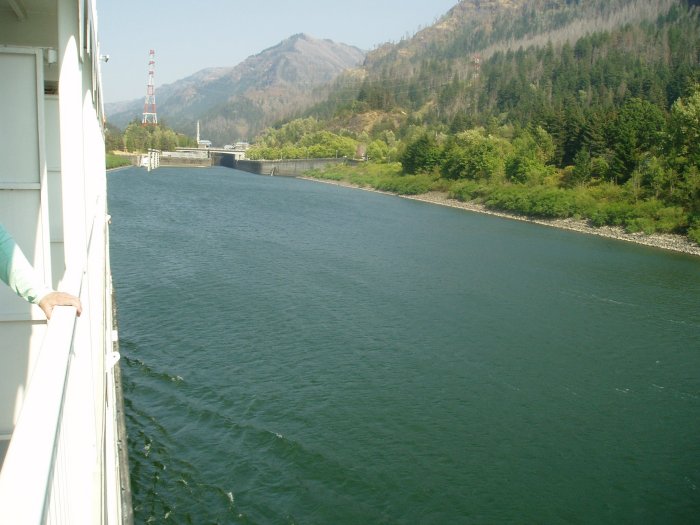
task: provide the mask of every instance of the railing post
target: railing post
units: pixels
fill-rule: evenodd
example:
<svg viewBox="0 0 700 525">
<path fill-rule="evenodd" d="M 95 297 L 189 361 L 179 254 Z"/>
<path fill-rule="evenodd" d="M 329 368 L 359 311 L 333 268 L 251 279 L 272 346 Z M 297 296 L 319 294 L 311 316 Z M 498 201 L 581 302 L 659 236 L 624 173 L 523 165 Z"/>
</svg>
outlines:
<svg viewBox="0 0 700 525">
<path fill-rule="evenodd" d="M 88 119 L 83 110 L 83 97 L 91 94 L 85 83 L 89 61 L 82 62 L 81 37 L 84 33 L 80 23 L 80 2 L 58 2 L 59 80 L 59 101 L 61 148 L 61 173 L 63 204 L 63 226 L 66 272 L 83 272 L 87 265 L 87 247 L 94 206 L 87 193 L 92 184 L 86 178 L 90 166 L 85 163 L 90 154 L 85 151 L 86 133 L 85 123 Z M 71 460 L 71 490 L 67 496 L 76 499 L 71 506 L 76 514 L 71 517 L 75 523 L 96 523 L 94 503 L 100 501 L 92 482 L 98 467 L 98 445 L 95 441 L 93 398 L 92 394 L 91 319 L 91 306 L 89 301 L 84 301 L 84 309 L 75 334 L 71 367 L 76 379 L 70 385 L 67 394 L 75 400 L 70 409 L 80 417 L 71 422 L 72 448 L 83 452 Z M 90 297 L 90 283 L 86 282 L 82 292 L 83 296 Z M 66 288 L 67 283 L 62 285 L 64 290 L 77 295 L 80 291 Z"/>
</svg>

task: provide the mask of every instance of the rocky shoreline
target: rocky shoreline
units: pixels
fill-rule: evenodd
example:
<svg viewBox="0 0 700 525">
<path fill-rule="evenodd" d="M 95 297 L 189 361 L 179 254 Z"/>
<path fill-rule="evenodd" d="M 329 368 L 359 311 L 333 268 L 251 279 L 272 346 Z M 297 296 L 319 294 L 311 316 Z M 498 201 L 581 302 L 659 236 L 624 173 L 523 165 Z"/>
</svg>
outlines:
<svg viewBox="0 0 700 525">
<path fill-rule="evenodd" d="M 404 198 L 480 213 L 552 227 L 634 243 L 696 256 L 700 256 L 700 246 L 681 235 L 673 234 L 660 234 L 626 233 L 623 228 L 606 226 L 600 227 L 593 227 L 585 221 L 572 219 L 534 219 L 510 213 L 489 210 L 484 205 L 472 202 L 465 202 L 449 198 L 447 193 L 441 192 L 431 192 L 419 195 L 398 195 L 394 193 L 381 191 L 359 186 L 342 181 L 327 180 L 310 177 L 298 177 L 308 180 L 369 191 L 394 195 Z"/>
</svg>

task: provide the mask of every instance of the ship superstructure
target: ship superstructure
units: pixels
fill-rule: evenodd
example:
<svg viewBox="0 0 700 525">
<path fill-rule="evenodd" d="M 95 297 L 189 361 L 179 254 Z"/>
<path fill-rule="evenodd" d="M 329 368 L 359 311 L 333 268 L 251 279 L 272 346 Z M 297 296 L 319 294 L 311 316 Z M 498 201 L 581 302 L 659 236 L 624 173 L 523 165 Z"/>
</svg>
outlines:
<svg viewBox="0 0 700 525">
<path fill-rule="evenodd" d="M 0 282 L 0 524 L 118 524 L 131 522 L 125 442 L 118 385 L 118 353 L 112 303 L 106 186 L 98 24 L 94 0 L 0 0 L 0 157 L 0 221 L 13 236 L 33 266 L 54 287 L 80 297 L 84 309 L 78 318 L 73 307 L 57 307 L 48 323 L 40 310 L 14 295 Z"/>
</svg>

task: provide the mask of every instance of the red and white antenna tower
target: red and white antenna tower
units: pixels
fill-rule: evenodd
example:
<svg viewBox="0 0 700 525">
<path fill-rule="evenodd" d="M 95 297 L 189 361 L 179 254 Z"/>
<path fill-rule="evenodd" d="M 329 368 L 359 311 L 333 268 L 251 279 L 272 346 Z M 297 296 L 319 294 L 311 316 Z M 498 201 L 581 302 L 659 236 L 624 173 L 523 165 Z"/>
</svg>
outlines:
<svg viewBox="0 0 700 525">
<path fill-rule="evenodd" d="M 157 125 L 156 102 L 155 104 L 154 83 L 155 53 L 152 48 L 149 53 L 148 72 L 147 93 L 145 99 L 142 123 L 144 125 Z"/>
</svg>

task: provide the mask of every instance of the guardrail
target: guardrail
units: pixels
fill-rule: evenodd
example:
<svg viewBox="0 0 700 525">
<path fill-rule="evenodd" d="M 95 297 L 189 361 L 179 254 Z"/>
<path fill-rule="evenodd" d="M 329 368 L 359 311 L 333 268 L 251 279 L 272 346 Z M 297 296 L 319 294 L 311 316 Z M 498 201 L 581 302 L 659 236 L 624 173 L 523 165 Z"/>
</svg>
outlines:
<svg viewBox="0 0 700 525">
<path fill-rule="evenodd" d="M 64 424 L 64 412 L 76 324 L 76 310 L 72 307 L 56 307 L 53 314 L 25 396 L 20 417 L 15 427 L 7 454 L 0 475 L 0 523 L 37 524 L 44 522 L 50 508 L 54 509 L 50 514 L 67 514 L 59 509 L 69 510 L 66 502 L 62 502 L 60 485 L 66 483 L 65 474 L 70 467 L 65 464 L 67 449 L 67 430 Z M 69 523 L 59 517 L 58 522 Z"/>
<path fill-rule="evenodd" d="M 62 289 L 81 298 L 84 313 L 78 318 L 74 307 L 55 307 L 25 393 L 24 400 L 0 474 L 0 524 L 17 525 L 122 523 L 120 472 L 116 432 L 115 389 L 113 367 L 119 356 L 113 349 L 111 287 L 107 246 L 109 241 L 104 210 L 99 204 L 88 239 L 85 269 L 76 274 L 69 274 L 62 282 Z"/>
</svg>

